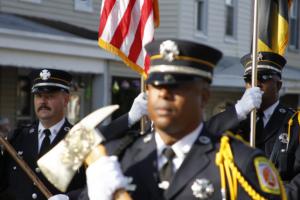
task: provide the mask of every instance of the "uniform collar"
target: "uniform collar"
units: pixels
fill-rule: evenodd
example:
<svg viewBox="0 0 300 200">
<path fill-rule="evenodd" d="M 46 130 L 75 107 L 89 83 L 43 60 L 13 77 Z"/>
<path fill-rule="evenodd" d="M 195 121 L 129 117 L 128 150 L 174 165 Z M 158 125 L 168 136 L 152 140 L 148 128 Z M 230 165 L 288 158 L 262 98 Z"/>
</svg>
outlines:
<svg viewBox="0 0 300 200">
<path fill-rule="evenodd" d="M 63 119 L 54 125 L 52 127 L 48 128 L 50 130 L 51 134 L 52 137 L 55 138 L 61 128 L 64 124 L 66 120 L 65 119 L 64 117 Z M 43 134 L 42 134 L 45 129 L 47 129 L 41 124 L 43 123 L 39 122 L 38 129 L 39 137 L 42 137 Z"/>
<path fill-rule="evenodd" d="M 176 155 L 176 157 L 184 158 L 185 156 L 190 150 L 192 146 L 198 137 L 203 128 L 203 123 L 201 122 L 197 128 L 193 131 L 175 143 L 171 146 Z M 167 146 L 163 141 L 159 134 L 156 131 L 155 136 L 155 138 L 157 150 L 158 159 L 160 156 L 161 158 L 162 152 Z"/>
<path fill-rule="evenodd" d="M 268 107 L 268 108 L 263 111 L 264 115 L 264 124 L 267 124 L 275 109 L 279 104 L 279 101 L 277 101 L 272 105 Z"/>
</svg>

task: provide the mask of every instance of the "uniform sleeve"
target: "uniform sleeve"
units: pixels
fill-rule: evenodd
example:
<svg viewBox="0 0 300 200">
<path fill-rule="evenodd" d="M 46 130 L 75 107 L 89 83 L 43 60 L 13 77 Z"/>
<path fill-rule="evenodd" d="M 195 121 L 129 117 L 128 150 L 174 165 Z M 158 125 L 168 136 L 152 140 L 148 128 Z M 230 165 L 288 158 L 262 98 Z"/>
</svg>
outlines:
<svg viewBox="0 0 300 200">
<path fill-rule="evenodd" d="M 258 194 L 266 199 L 278 200 L 284 199 L 282 200 L 286 199 L 286 193 L 283 184 L 279 175 L 275 167 L 265 156 L 259 155 L 254 155 L 250 160 L 249 164 L 248 164 L 245 172 L 246 178 L 249 182 L 251 186 Z M 249 191 L 247 191 L 247 187 L 244 186 L 244 190 L 249 194 Z"/>
<path fill-rule="evenodd" d="M 297 147 L 298 146 L 294 154 L 295 157 L 293 170 L 294 174 L 293 173 L 294 177 L 289 182 L 285 183 L 286 190 L 288 198 L 289 199 L 300 199 L 300 147 L 298 143 Z"/>
<path fill-rule="evenodd" d="M 206 122 L 207 130 L 211 133 L 213 133 L 217 135 L 220 135 L 225 132 L 225 131 L 234 129 L 239 125 L 239 121 L 237 117 L 236 111 L 234 106 L 232 106 L 224 111 L 213 116 Z"/>
<path fill-rule="evenodd" d="M 7 167 L 6 165 L 8 157 L 7 153 L 5 152 L 4 152 L 0 154 L 0 199 L 11 199 L 7 197 L 9 197 L 9 193 L 6 191 L 8 186 L 8 182 L 7 181 L 8 179 L 6 171 Z"/>
<path fill-rule="evenodd" d="M 124 136 L 125 132 L 126 132 L 130 129 L 128 125 L 128 114 L 125 114 L 112 121 L 110 124 L 106 125 L 101 125 L 99 128 L 99 129 L 107 141 L 108 141 L 121 138 Z"/>
<path fill-rule="evenodd" d="M 89 200 L 87 188 L 86 186 L 81 192 L 77 200 Z"/>
</svg>

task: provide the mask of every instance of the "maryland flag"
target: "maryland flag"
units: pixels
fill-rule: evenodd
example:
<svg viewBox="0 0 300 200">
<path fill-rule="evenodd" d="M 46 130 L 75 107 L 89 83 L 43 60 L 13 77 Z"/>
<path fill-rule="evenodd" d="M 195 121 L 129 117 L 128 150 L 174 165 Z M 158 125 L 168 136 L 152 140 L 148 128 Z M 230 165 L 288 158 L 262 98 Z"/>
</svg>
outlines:
<svg viewBox="0 0 300 200">
<path fill-rule="evenodd" d="M 134 70 L 143 75 L 146 76 L 148 70 L 150 65 L 150 58 L 147 54 L 144 48 L 145 45 L 153 40 L 154 32 L 154 27 L 158 27 L 159 23 L 158 0 L 103 0 L 100 13 L 100 20 L 98 36 L 98 42 L 99 46 L 112 53 L 118 56 L 130 67 Z"/>
<path fill-rule="evenodd" d="M 292 0 L 258 0 L 258 51 L 264 51 L 273 52 L 278 54 L 283 55 L 288 44 L 289 30 L 288 26 L 289 14 L 288 16 L 290 5 L 291 7 Z"/>
</svg>

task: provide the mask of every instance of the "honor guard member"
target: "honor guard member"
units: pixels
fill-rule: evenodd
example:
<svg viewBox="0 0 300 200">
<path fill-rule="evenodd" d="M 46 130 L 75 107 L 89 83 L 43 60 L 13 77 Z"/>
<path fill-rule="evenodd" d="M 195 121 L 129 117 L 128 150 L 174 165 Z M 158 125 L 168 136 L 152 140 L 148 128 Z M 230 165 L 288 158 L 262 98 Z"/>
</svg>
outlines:
<svg viewBox="0 0 300 200">
<path fill-rule="evenodd" d="M 32 73 L 33 82 L 32 91 L 34 98 L 34 105 L 35 113 L 38 119 L 37 121 L 26 127 L 20 128 L 14 135 L 10 142 L 20 157 L 28 164 L 31 169 L 38 176 L 48 189 L 54 196 L 49 198 L 52 200 L 57 199 L 63 200 L 72 199 L 76 199 L 78 194 L 80 193 L 79 189 L 85 185 L 85 177 L 84 170 L 80 169 L 74 178 L 67 191 L 66 195 L 60 193 L 55 187 L 51 185 L 41 173 L 36 163 L 38 159 L 61 140 L 62 140 L 71 128 L 72 126 L 65 117 L 65 111 L 69 101 L 72 76 L 68 73 L 64 71 L 51 69 L 43 69 L 41 70 L 37 70 Z M 33 182 L 13 159 L 7 154 L 0 157 L 1 170 L 4 170 L 4 177 L 0 177 L 0 192 L 15 200 L 28 200 L 32 199 L 45 200 L 44 196 L 38 189 Z"/>
<path fill-rule="evenodd" d="M 170 199 L 174 200 L 211 199 L 238 199 L 242 200 L 251 199 L 286 199 L 284 188 L 276 170 L 260 150 L 254 149 L 229 135 L 219 137 L 207 131 L 203 118 L 203 111 L 209 99 L 209 89 L 213 73 L 213 68 L 221 58 L 222 52 L 205 45 L 177 39 L 160 39 L 145 46 L 151 57 L 151 66 L 146 83 L 148 96 L 148 112 L 156 130 L 137 139 L 131 146 L 127 148 L 120 162 L 123 171 L 126 176 L 131 177 L 136 188 L 131 194 L 133 200 L 155 200 Z M 103 184 L 102 179 L 105 169 L 110 168 L 115 168 L 114 173 L 118 174 L 116 167 L 100 165 L 93 167 L 93 173 L 87 173 L 89 197 L 93 200 L 103 188 L 107 188 L 107 195 L 112 193 L 111 188 L 120 188 L 123 184 L 113 183 Z"/>
<path fill-rule="evenodd" d="M 282 179 L 285 183 L 288 199 L 300 199 L 300 147 L 299 143 L 300 133 L 299 125 L 300 121 L 300 116 L 298 112 L 283 105 L 279 100 L 279 91 L 282 85 L 282 71 L 287 61 L 282 56 L 272 52 L 258 52 L 257 81 L 257 86 L 263 91 L 261 107 L 257 110 L 256 135 L 256 147 L 257 147 L 264 151 L 268 158 L 274 163 L 278 170 Z M 248 104 L 242 104 L 238 102 L 235 107 L 224 112 L 214 117 L 216 121 L 210 120 L 214 123 L 220 123 L 219 120 L 222 119 L 224 124 L 230 124 L 231 128 L 227 126 L 219 129 L 224 130 L 229 128 L 240 135 L 246 140 L 249 141 L 250 126 L 250 116 L 243 110 Z M 251 86 L 252 59 L 250 53 L 241 58 L 241 62 L 245 68 L 244 77 L 247 91 Z M 235 123 L 227 123 L 229 120 Z M 238 113 L 245 113 L 244 116 Z"/>
</svg>

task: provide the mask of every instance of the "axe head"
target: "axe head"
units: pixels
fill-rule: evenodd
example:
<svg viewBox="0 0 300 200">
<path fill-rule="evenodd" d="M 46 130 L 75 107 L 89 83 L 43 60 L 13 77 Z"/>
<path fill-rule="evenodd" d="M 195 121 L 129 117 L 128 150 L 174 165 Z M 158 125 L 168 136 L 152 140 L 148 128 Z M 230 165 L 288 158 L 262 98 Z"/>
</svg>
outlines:
<svg viewBox="0 0 300 200">
<path fill-rule="evenodd" d="M 69 132 L 66 137 L 47 153 L 38 160 L 37 163 L 42 172 L 49 181 L 57 188 L 61 191 L 65 192 L 74 175 L 80 167 L 89 153 L 100 143 L 104 140 L 100 132 L 95 129 L 95 126 L 100 123 L 114 112 L 114 111 L 120 107 L 117 105 L 112 105 L 101 108 L 93 112 L 87 116 L 74 126 Z"/>
</svg>

